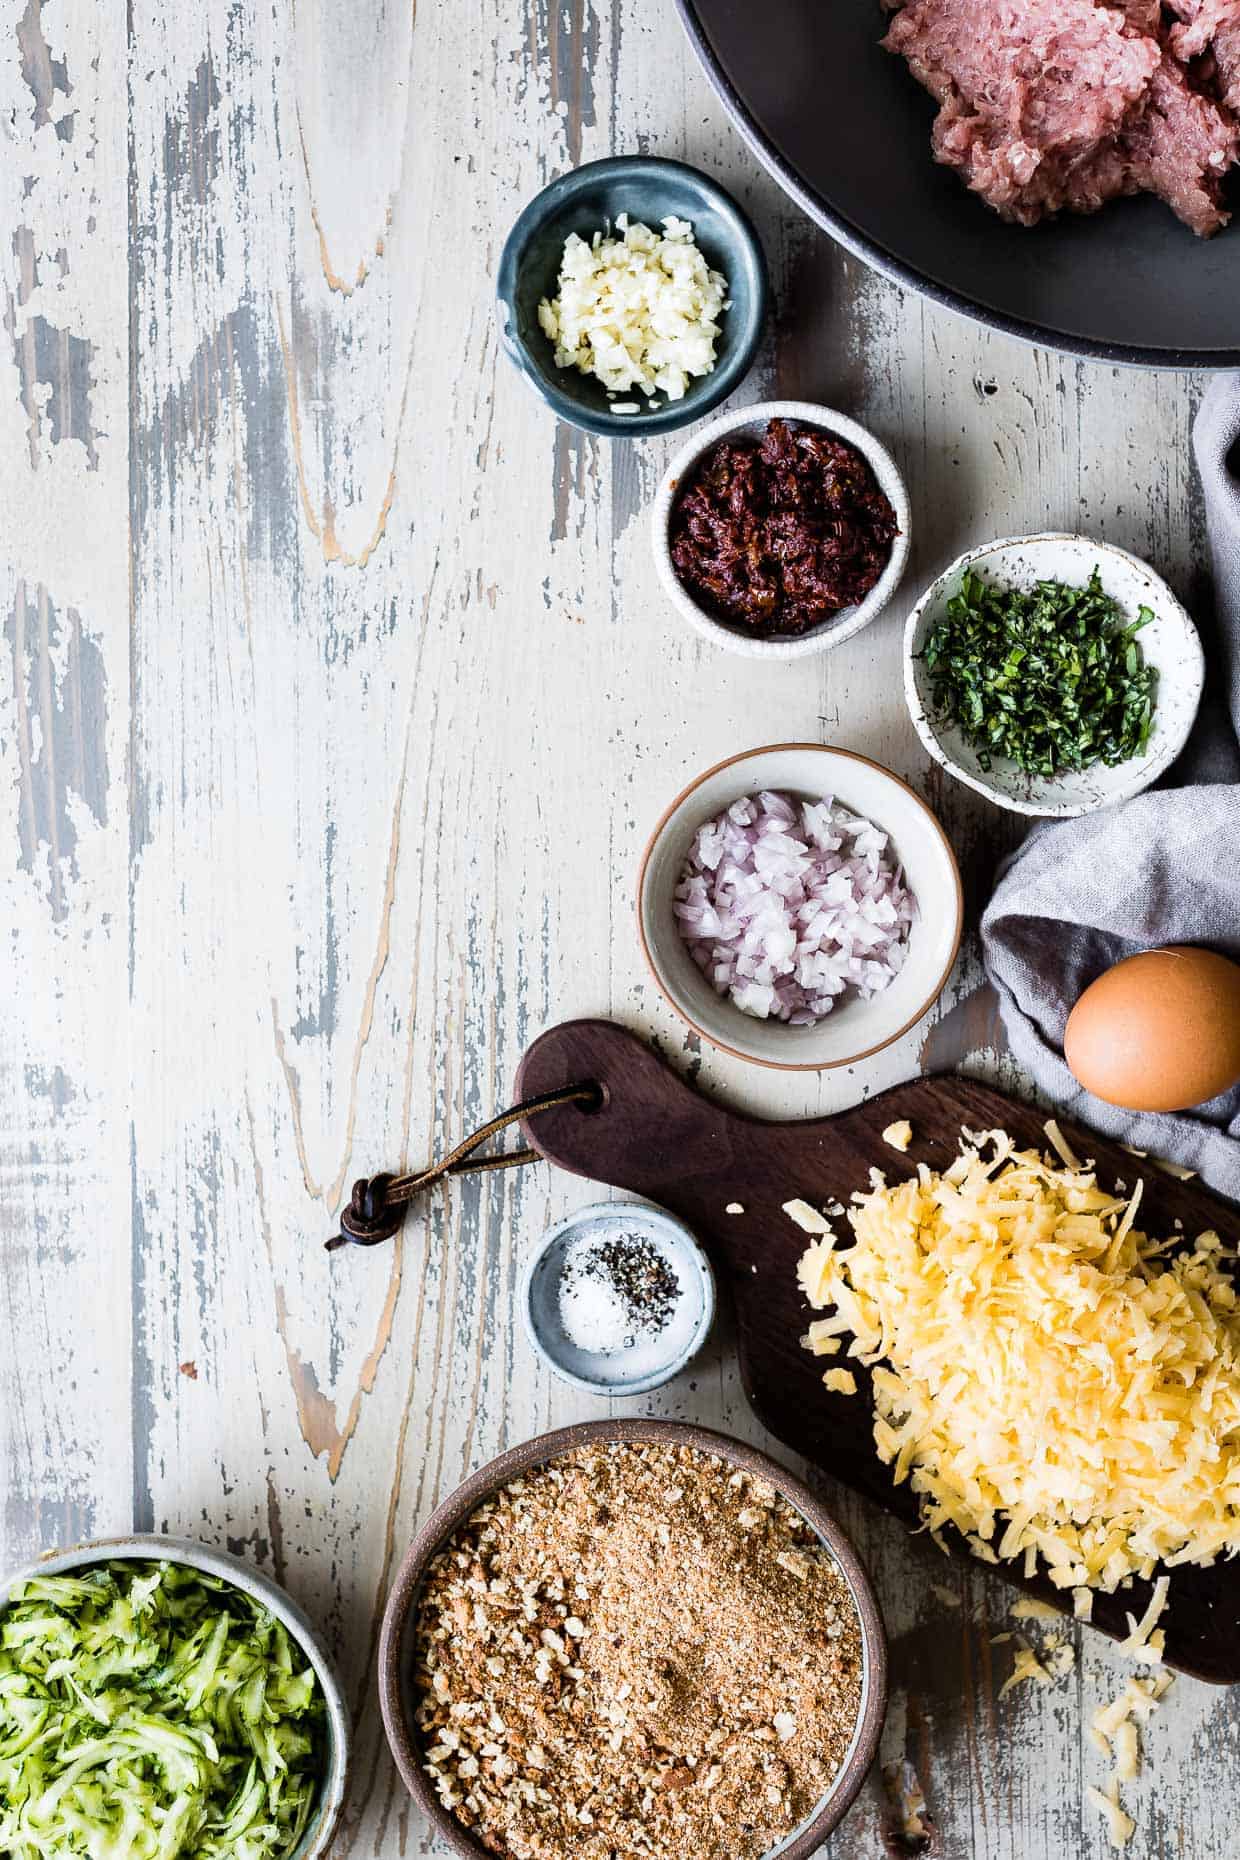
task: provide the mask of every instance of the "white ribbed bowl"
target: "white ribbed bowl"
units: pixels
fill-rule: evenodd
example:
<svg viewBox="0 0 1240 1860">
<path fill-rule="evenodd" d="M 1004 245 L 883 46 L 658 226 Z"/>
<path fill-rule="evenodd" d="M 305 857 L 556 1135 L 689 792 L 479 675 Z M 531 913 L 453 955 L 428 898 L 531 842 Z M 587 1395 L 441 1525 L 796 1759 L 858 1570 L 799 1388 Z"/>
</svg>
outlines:
<svg viewBox="0 0 1240 1860">
<path fill-rule="evenodd" d="M 698 430 L 673 458 L 656 493 L 652 515 L 652 545 L 657 572 L 665 594 L 686 621 L 712 643 L 728 651 L 754 659 L 793 660 L 825 652 L 855 635 L 879 615 L 897 589 L 905 569 L 910 545 L 910 509 L 907 491 L 897 466 L 886 448 L 859 423 L 823 405 L 800 401 L 768 401 L 733 410 Z M 700 605 L 682 585 L 672 564 L 668 533 L 673 502 L 681 484 L 709 448 L 722 438 L 740 435 L 758 438 L 774 417 L 815 428 L 854 446 L 868 460 L 876 480 L 895 510 L 898 527 L 888 562 L 880 579 L 862 602 L 843 609 L 812 629 L 796 635 L 758 638 L 731 626 Z"/>
</svg>

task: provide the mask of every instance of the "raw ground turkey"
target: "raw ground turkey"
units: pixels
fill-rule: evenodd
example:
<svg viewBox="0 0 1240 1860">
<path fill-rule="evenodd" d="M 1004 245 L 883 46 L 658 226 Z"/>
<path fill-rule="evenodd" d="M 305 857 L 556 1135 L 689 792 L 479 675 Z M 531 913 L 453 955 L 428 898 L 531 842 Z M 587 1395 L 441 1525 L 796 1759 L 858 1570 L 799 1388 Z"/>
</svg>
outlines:
<svg viewBox="0 0 1240 1860">
<path fill-rule="evenodd" d="M 941 105 L 931 137 L 935 158 L 951 168 L 1003 217 L 1029 226 L 1060 211 L 1093 212 L 1116 197 L 1146 191 L 1159 196 L 1194 232 L 1207 237 L 1228 223 L 1222 192 L 1228 172 L 1240 157 L 1240 0 L 1177 0 L 1174 8 L 1153 0 L 1127 0 L 1123 6 L 1098 5 L 1097 0 L 910 0 L 896 12 L 883 44 L 905 58 L 914 74 Z"/>
</svg>

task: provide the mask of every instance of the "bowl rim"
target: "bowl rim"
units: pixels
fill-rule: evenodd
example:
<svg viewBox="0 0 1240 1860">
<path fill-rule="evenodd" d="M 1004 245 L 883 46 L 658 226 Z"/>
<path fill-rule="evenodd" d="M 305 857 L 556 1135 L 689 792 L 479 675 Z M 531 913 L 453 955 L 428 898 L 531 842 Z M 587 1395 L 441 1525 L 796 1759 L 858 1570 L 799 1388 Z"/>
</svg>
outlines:
<svg viewBox="0 0 1240 1860">
<path fill-rule="evenodd" d="M 638 935 L 648 969 L 665 1000 L 688 1026 L 717 1050 L 751 1064 L 779 1072 L 825 1072 L 857 1064 L 890 1046 L 920 1021 L 943 992 L 958 956 L 964 928 L 964 895 L 958 860 L 946 831 L 926 801 L 902 778 L 872 757 L 831 744 L 793 741 L 765 745 L 732 755 L 712 765 L 684 787 L 663 812 L 648 839 L 639 866 L 636 890 L 636 912 Z M 934 989 L 911 1016 L 891 1034 L 863 1050 L 826 1061 L 774 1060 L 732 1046 L 703 1027 L 672 994 L 657 965 L 644 929 L 643 905 L 652 853 L 674 814 L 706 781 L 730 767 L 755 758 L 782 751 L 816 751 L 866 765 L 900 787 L 916 802 L 941 842 L 953 880 L 955 926 L 950 953 Z"/>
<path fill-rule="evenodd" d="M 896 285 L 951 310 L 982 329 L 995 329 L 1029 346 L 1119 366 L 1167 371 L 1235 369 L 1240 363 L 1240 347 L 1187 350 L 1107 340 L 1081 335 L 998 309 L 904 260 L 846 215 L 801 175 L 756 117 L 723 66 L 710 41 L 699 0 L 673 0 L 685 32 L 717 97 L 747 146 L 789 197 L 842 247 Z"/>
<path fill-rule="evenodd" d="M 284 1624 L 312 1665 L 322 1687 L 327 1713 L 328 1749 L 321 1784 L 322 1795 L 318 1828 L 312 1827 L 288 1860 L 318 1860 L 327 1853 L 342 1820 L 352 1758 L 351 1715 L 335 1665 L 308 1615 L 278 1582 L 234 1553 L 194 1539 L 157 1533 L 134 1532 L 114 1537 L 88 1539 L 46 1550 L 16 1569 L 0 1575 L 0 1611 L 6 1606 L 14 1588 L 30 1579 L 103 1563 L 133 1561 L 178 1563 L 214 1575 L 255 1598 Z"/>
<path fill-rule="evenodd" d="M 904 578 L 911 547 L 911 502 L 904 476 L 888 448 L 862 423 L 824 403 L 793 399 L 771 399 L 730 410 L 694 434 L 679 448 L 660 478 L 651 507 L 651 540 L 657 574 L 663 591 L 685 620 L 710 642 L 740 656 L 771 661 L 795 660 L 830 651 L 867 627 L 888 606 Z M 729 433 L 776 417 L 813 427 L 852 444 L 866 460 L 894 507 L 899 527 L 888 561 L 877 583 L 842 622 L 834 615 L 806 633 L 755 639 L 732 629 L 696 601 L 683 587 L 672 564 L 668 538 L 672 508 L 681 483 L 711 446 Z"/>
<path fill-rule="evenodd" d="M 751 217 L 723 183 L 691 164 L 674 158 L 636 154 L 603 157 L 568 169 L 545 184 L 522 208 L 503 243 L 495 274 L 495 315 L 501 346 L 531 391 L 565 423 L 601 438 L 640 438 L 673 432 L 708 414 L 739 387 L 751 368 L 768 319 L 770 298 L 769 274 L 764 249 Z M 654 171 L 676 176 L 694 187 L 729 224 L 753 286 L 753 300 L 747 326 L 740 329 L 734 349 L 706 377 L 698 377 L 680 401 L 665 401 L 658 411 L 624 415 L 588 408 L 555 382 L 515 330 L 513 315 L 517 281 L 528 242 L 552 211 L 605 178 Z"/>
<path fill-rule="evenodd" d="M 838 1563 L 850 1590 L 862 1630 L 864 1693 L 851 1747 L 830 1794 L 784 1845 L 771 1850 L 767 1860 L 809 1860 L 855 1800 L 877 1751 L 887 1705 L 888 1661 L 885 1628 L 869 1574 L 840 1523 L 803 1481 L 761 1450 L 725 1434 L 690 1422 L 628 1418 L 582 1422 L 542 1434 L 509 1448 L 467 1477 L 434 1511 L 417 1532 L 398 1569 L 384 1609 L 377 1659 L 377 1678 L 382 1718 L 389 1748 L 403 1783 L 434 1827 L 465 1860 L 487 1860 L 487 1852 L 441 1804 L 422 1771 L 414 1736 L 405 1719 L 402 1702 L 402 1641 L 427 1569 L 434 1554 L 480 1503 L 512 1479 L 541 1464 L 596 1441 L 668 1443 L 692 1446 L 766 1480 L 801 1513 Z"/>
<path fill-rule="evenodd" d="M 525 1334 L 533 1350 L 558 1379 L 591 1395 L 621 1399 L 645 1394 L 663 1386 L 695 1361 L 709 1337 L 717 1312 L 717 1286 L 714 1268 L 702 1244 L 687 1223 L 652 1201 L 640 1199 L 590 1203 L 571 1212 L 546 1230 L 527 1257 L 519 1280 L 518 1301 Z M 532 1308 L 533 1280 L 540 1264 L 552 1248 L 571 1229 L 596 1217 L 620 1217 L 626 1212 L 657 1220 L 657 1224 L 674 1231 L 682 1250 L 691 1257 L 698 1272 L 702 1293 L 702 1312 L 689 1343 L 661 1368 L 626 1382 L 600 1382 L 570 1370 L 558 1360 L 537 1329 Z"/>
<path fill-rule="evenodd" d="M 1076 531 L 1047 530 L 1025 535 L 1007 535 L 963 551 L 928 584 L 911 609 L 905 625 L 903 644 L 903 686 L 907 708 L 923 747 L 948 774 L 1003 809 L 1033 819 L 1072 819 L 1114 807 L 1139 795 L 1161 777 L 1182 752 L 1193 729 L 1204 685 L 1205 657 L 1200 634 L 1189 613 L 1164 577 L 1148 561 L 1119 545 Z M 1132 759 L 1130 777 L 1110 796 L 1080 803 L 1040 801 L 1004 794 L 979 774 L 964 769 L 944 748 L 917 689 L 914 645 L 923 617 L 949 580 L 971 565 L 1003 550 L 1064 543 L 1087 545 L 1090 550 L 1118 558 L 1141 571 L 1159 595 L 1159 616 L 1180 628 L 1191 672 L 1188 683 L 1196 685 L 1196 701 L 1182 723 L 1163 737 L 1156 754 Z"/>
</svg>

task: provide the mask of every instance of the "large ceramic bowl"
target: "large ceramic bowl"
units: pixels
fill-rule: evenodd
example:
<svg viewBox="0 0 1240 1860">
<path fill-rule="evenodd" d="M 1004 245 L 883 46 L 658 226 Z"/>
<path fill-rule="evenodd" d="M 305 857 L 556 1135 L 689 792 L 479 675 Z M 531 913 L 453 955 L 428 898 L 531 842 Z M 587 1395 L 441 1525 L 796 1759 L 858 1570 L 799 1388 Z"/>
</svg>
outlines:
<svg viewBox="0 0 1240 1860">
<path fill-rule="evenodd" d="M 931 155 L 931 126 L 937 107 L 900 60 L 880 47 L 887 17 L 878 0 L 675 0 L 722 103 L 757 155 L 798 204 L 844 246 L 891 279 L 993 326 L 1036 342 L 1114 361 L 1180 368 L 1240 367 L 1240 240 L 1235 226 L 1210 240 L 1198 240 L 1161 202 L 1150 196 L 1116 202 L 1096 216 L 1065 215 L 1032 229 L 1003 222 Z"/>
<path fill-rule="evenodd" d="M 236 1556 L 187 1539 L 153 1534 L 137 1534 L 121 1538 L 96 1540 L 50 1552 L 0 1580 L 0 1609 L 16 1588 L 31 1577 L 63 1575 L 91 1566 L 123 1561 L 166 1562 L 185 1565 L 218 1578 L 249 1595 L 281 1621 L 313 1667 L 326 1702 L 327 1750 L 318 1806 L 299 1843 L 287 1860 L 321 1860 L 330 1846 L 343 1808 L 350 1753 L 349 1713 L 335 1667 L 307 1616 L 275 1582 Z"/>
<path fill-rule="evenodd" d="M 401 1777 L 435 1832 L 466 1860 L 493 1860 L 492 1854 L 441 1805 L 422 1768 L 411 1681 L 417 1606 L 428 1567 L 442 1546 L 482 1503 L 513 1479 L 575 1449 L 602 1441 L 670 1443 L 699 1449 L 769 1482 L 807 1520 L 835 1561 L 848 1584 L 861 1624 L 863 1659 L 862 1705 L 850 1750 L 830 1790 L 808 1820 L 769 1855 L 767 1860 L 810 1860 L 857 1796 L 877 1749 L 888 1699 L 886 1641 L 880 1613 L 865 1568 L 838 1523 L 804 1484 L 764 1454 L 728 1437 L 697 1426 L 648 1420 L 590 1422 L 539 1436 L 506 1452 L 470 1476 L 426 1521 L 401 1564 L 384 1614 L 379 1647 L 378 1676 L 381 1709 L 388 1740 Z"/>
<path fill-rule="evenodd" d="M 818 403 L 780 400 L 752 404 L 727 413 L 693 435 L 671 461 L 659 486 L 653 506 L 651 538 L 657 574 L 669 600 L 687 622 L 714 645 L 746 657 L 770 660 L 797 659 L 819 654 L 854 636 L 881 613 L 898 587 L 906 567 L 910 545 L 910 504 L 904 481 L 890 453 L 862 424 Z M 848 443 L 866 458 L 877 482 L 894 508 L 898 530 L 882 575 L 866 597 L 802 633 L 757 637 L 743 628 L 731 625 L 697 601 L 680 581 L 672 561 L 669 538 L 672 510 L 678 493 L 710 447 L 725 438 L 760 438 L 772 418 L 812 428 Z"/>
<path fill-rule="evenodd" d="M 507 354 L 526 380 L 561 419 L 590 432 L 616 438 L 635 438 L 673 431 L 703 417 L 739 386 L 752 364 L 765 322 L 768 293 L 765 261 L 756 232 L 745 213 L 717 181 L 681 162 L 631 155 L 593 162 L 556 178 L 527 205 L 513 227 L 501 255 L 496 285 L 499 334 Z M 721 318 L 714 371 L 691 381 L 682 400 L 664 402 L 656 411 L 625 415 L 612 412 L 612 399 L 597 378 L 555 365 L 554 348 L 538 323 L 538 305 L 544 297 L 554 298 L 565 241 L 571 232 L 587 240 L 624 214 L 658 229 L 663 217 L 676 216 L 692 223 L 696 242 L 710 266 L 727 277 L 730 303 Z"/>
<path fill-rule="evenodd" d="M 963 919 L 962 889 L 956 860 L 942 827 L 924 801 L 900 778 L 867 757 L 831 746 L 795 742 L 753 750 L 711 767 L 677 796 L 654 829 L 639 870 L 637 904 L 640 941 L 655 979 L 670 1004 L 698 1032 L 725 1052 L 772 1068 L 818 1070 L 852 1064 L 870 1056 L 902 1035 L 929 1010 L 947 982 L 959 945 Z M 886 989 L 867 1000 L 850 991 L 816 1026 L 800 1026 L 754 1018 L 717 993 L 692 960 L 673 912 L 674 892 L 697 829 L 739 799 L 762 790 L 780 790 L 817 801 L 829 795 L 886 831 L 918 905 L 904 966 Z"/>
<path fill-rule="evenodd" d="M 1007 810 L 1030 816 L 1072 817 L 1115 804 L 1144 791 L 1166 771 L 1184 747 L 1196 716 L 1204 681 L 1204 658 L 1200 639 L 1188 614 L 1166 583 L 1139 558 L 1111 544 L 1076 535 L 1049 533 L 1030 537 L 1001 539 L 964 553 L 926 590 L 909 617 L 905 635 L 904 689 L 913 722 L 929 754 L 953 776 Z M 969 570 L 988 581 L 1027 590 L 1042 579 L 1084 586 L 1097 566 L 1103 587 L 1131 621 L 1143 605 L 1155 616 L 1138 635 L 1142 653 L 1157 675 L 1151 733 L 1144 753 L 1112 768 L 1101 765 L 1051 778 L 1031 776 L 1006 759 L 996 757 L 987 771 L 959 730 L 936 713 L 929 675 L 921 655 L 928 635 Z"/>
</svg>

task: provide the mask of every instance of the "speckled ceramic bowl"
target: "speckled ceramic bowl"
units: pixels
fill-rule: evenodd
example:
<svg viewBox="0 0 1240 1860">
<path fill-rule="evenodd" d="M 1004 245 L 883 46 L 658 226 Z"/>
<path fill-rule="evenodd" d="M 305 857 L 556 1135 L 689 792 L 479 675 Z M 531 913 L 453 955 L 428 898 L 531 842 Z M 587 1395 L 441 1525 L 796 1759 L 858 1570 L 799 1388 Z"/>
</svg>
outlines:
<svg viewBox="0 0 1240 1860">
<path fill-rule="evenodd" d="M 716 1310 L 715 1278 L 708 1258 L 686 1224 L 652 1203 L 624 1201 L 592 1204 L 577 1210 L 546 1233 L 530 1255 L 522 1274 L 519 1303 L 526 1333 L 535 1351 L 559 1378 L 587 1392 L 607 1396 L 635 1396 L 665 1385 L 690 1364 L 706 1342 Z M 578 1347 L 566 1334 L 560 1311 L 560 1289 L 569 1252 L 575 1242 L 591 1233 L 632 1232 L 653 1244 L 679 1279 L 680 1294 L 670 1320 L 660 1333 L 627 1349 L 605 1353 Z"/>
<path fill-rule="evenodd" d="M 1184 747 L 1196 716 L 1204 681 L 1204 658 L 1200 639 L 1188 614 L 1166 583 L 1139 558 L 1116 546 L 1078 535 L 1049 533 L 1023 538 L 1006 538 L 963 553 L 926 591 L 912 611 L 906 626 L 904 676 L 906 699 L 919 736 L 932 757 L 953 776 L 1005 809 L 1029 816 L 1073 817 L 1121 802 L 1145 790 L 1165 772 Z M 1102 765 L 1049 779 L 1030 776 L 1006 759 L 996 759 L 986 771 L 958 729 L 936 715 L 929 677 L 921 654 L 928 634 L 958 590 L 966 570 L 986 580 L 1023 589 L 1048 578 L 1079 586 L 1087 583 L 1096 565 L 1104 588 L 1132 621 L 1143 604 L 1155 617 L 1138 635 L 1142 653 L 1158 675 L 1151 731 L 1145 753 L 1110 769 Z"/>
<path fill-rule="evenodd" d="M 849 1751 L 831 1788 L 810 1817 L 767 1856 L 767 1860 L 809 1860 L 841 1820 L 859 1792 L 878 1748 L 887 1702 L 887 1652 L 882 1619 L 866 1571 L 843 1530 L 808 1487 L 772 1459 L 734 1439 L 698 1426 L 650 1420 L 590 1422 L 542 1435 L 509 1450 L 469 1477 L 424 1523 L 398 1570 L 384 1615 L 379 1646 L 378 1679 L 381 1709 L 389 1744 L 402 1779 L 437 1835 L 466 1860 L 493 1860 L 493 1856 L 441 1804 L 422 1767 L 411 1682 L 417 1604 L 428 1566 L 442 1546 L 479 1506 L 508 1482 L 567 1452 L 602 1441 L 670 1443 L 699 1449 L 769 1482 L 804 1517 L 834 1559 L 849 1586 L 862 1630 L 863 1684 L 861 1709 Z"/>
<path fill-rule="evenodd" d="M 656 493 L 651 518 L 651 539 L 657 573 L 668 599 L 686 621 L 714 645 L 748 658 L 771 660 L 799 659 L 822 653 L 854 636 L 882 613 L 901 582 L 910 549 L 910 502 L 901 474 L 888 450 L 864 427 L 844 414 L 813 402 L 772 401 L 753 404 L 723 415 L 690 438 L 671 461 Z M 699 603 L 680 581 L 672 561 L 669 536 L 673 506 L 680 488 L 709 449 L 723 438 L 759 438 L 774 418 L 816 429 L 849 444 L 866 458 L 878 484 L 894 508 L 898 529 L 885 569 L 868 596 L 802 633 L 757 637 L 742 627 L 732 625 Z"/>
<path fill-rule="evenodd" d="M 766 318 L 768 287 L 764 256 L 752 223 L 726 190 L 708 176 L 680 162 L 643 156 L 602 159 L 566 173 L 546 186 L 520 214 L 503 248 L 497 276 L 497 319 L 503 347 L 524 378 L 561 419 L 595 434 L 631 438 L 673 431 L 701 418 L 738 387 L 752 365 Z M 690 221 L 703 256 L 728 280 L 730 307 L 721 315 L 715 370 L 691 382 L 682 400 L 662 404 L 657 411 L 626 415 L 611 412 L 611 399 L 599 381 L 576 370 L 556 368 L 553 346 L 538 324 L 538 305 L 544 297 L 554 297 L 565 239 L 574 232 L 586 240 L 613 223 L 622 212 L 657 229 L 664 217 L 673 215 Z"/>
<path fill-rule="evenodd" d="M 0 1580 L 0 1609 L 17 1586 L 35 1576 L 60 1575 L 94 1565 L 124 1561 L 159 1561 L 186 1565 L 218 1578 L 253 1597 L 283 1623 L 315 1670 L 326 1702 L 327 1750 L 319 1804 L 309 1826 L 288 1860 L 322 1860 L 332 1841 L 344 1802 L 351 1746 L 349 1713 L 336 1670 L 308 1617 L 276 1583 L 235 1555 L 186 1539 L 154 1534 L 137 1534 L 114 1539 L 96 1540 L 49 1552 Z"/>
</svg>

